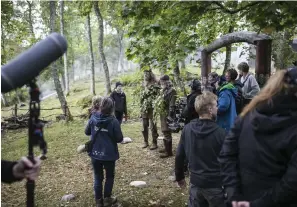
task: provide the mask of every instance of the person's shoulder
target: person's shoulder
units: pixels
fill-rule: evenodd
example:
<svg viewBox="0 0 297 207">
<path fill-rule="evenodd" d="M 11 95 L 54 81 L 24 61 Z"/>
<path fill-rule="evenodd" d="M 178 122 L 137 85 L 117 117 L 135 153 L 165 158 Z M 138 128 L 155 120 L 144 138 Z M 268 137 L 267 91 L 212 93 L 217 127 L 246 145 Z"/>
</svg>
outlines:
<svg viewBox="0 0 297 207">
<path fill-rule="evenodd" d="M 218 126 L 216 130 L 216 133 L 222 136 L 225 136 L 227 134 L 226 130 L 221 127 L 222 126 L 216 125 Z"/>
</svg>

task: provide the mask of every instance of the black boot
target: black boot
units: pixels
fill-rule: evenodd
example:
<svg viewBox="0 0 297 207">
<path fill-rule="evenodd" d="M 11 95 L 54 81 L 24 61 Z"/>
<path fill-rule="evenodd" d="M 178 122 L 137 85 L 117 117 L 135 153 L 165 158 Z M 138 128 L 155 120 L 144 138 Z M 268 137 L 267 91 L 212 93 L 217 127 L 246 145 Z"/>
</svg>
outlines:
<svg viewBox="0 0 297 207">
<path fill-rule="evenodd" d="M 160 153 L 165 153 L 166 151 L 165 147 L 166 145 L 165 139 L 163 139 L 163 144 L 164 148 L 160 149 L 159 152 Z"/>
<path fill-rule="evenodd" d="M 150 150 L 154 150 L 158 148 L 157 141 L 157 137 L 155 138 L 153 138 L 153 142 L 150 148 Z"/>
<path fill-rule="evenodd" d="M 160 156 L 160 158 L 166 158 L 172 156 L 173 156 L 172 151 L 172 140 L 165 140 L 165 144 L 166 142 L 165 147 L 165 153 L 162 153 Z"/>
<path fill-rule="evenodd" d="M 148 141 L 148 131 L 144 131 L 142 132 L 144 139 L 144 143 L 142 147 L 143 149 L 148 147 L 149 146 Z"/>
</svg>

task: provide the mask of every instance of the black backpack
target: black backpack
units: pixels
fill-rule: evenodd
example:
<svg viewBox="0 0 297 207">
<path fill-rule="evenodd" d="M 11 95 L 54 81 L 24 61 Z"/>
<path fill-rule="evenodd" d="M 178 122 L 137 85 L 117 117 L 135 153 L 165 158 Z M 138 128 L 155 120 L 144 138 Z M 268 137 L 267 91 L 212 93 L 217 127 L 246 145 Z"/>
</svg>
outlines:
<svg viewBox="0 0 297 207">
<path fill-rule="evenodd" d="M 237 115 L 239 115 L 243 109 L 244 105 L 244 98 L 242 92 L 242 86 L 237 84 L 235 86 L 237 89 L 237 95 L 235 99 L 236 109 Z"/>
</svg>

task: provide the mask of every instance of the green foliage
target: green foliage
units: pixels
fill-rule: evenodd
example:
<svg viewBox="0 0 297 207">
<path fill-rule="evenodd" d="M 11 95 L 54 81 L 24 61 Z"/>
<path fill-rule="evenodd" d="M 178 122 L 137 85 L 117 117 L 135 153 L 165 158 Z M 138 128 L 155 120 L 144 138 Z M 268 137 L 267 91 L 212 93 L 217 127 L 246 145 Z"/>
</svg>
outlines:
<svg viewBox="0 0 297 207">
<path fill-rule="evenodd" d="M 141 90 L 140 93 L 140 103 L 141 113 L 147 113 L 148 111 L 148 109 L 154 108 L 154 102 L 159 95 L 160 93 L 160 89 L 161 89 L 158 85 L 154 84 L 156 85 L 152 85 L 147 88 L 143 88 L 142 92 Z"/>
<path fill-rule="evenodd" d="M 153 115 L 155 121 L 157 120 L 159 116 L 166 116 L 167 114 L 168 108 L 167 110 L 166 105 L 163 95 L 162 91 L 157 97 L 153 103 L 154 110 Z"/>
<path fill-rule="evenodd" d="M 274 62 L 274 66 L 278 69 L 284 69 L 291 65 L 293 61 L 296 61 L 297 57 L 297 53 L 292 51 L 290 44 L 292 41 L 293 35 L 296 34 L 297 28 L 293 28 L 290 30 L 286 30 L 283 32 L 273 32 L 271 36 L 272 36 L 273 39 L 272 44 L 273 51 L 272 49 L 272 58 Z"/>
<path fill-rule="evenodd" d="M 122 75 L 119 77 L 119 81 L 125 86 L 129 86 L 136 85 L 140 83 L 141 83 L 141 82 L 143 78 L 143 73 L 140 71 L 138 71 L 130 74 L 126 74 Z"/>
<path fill-rule="evenodd" d="M 91 107 L 92 101 L 93 96 L 92 95 L 88 95 L 82 98 L 78 99 L 76 105 L 81 107 L 83 109 L 90 107 Z"/>
<path fill-rule="evenodd" d="M 28 89 L 26 88 L 22 88 L 15 91 L 15 90 L 10 92 L 9 94 L 6 94 L 7 105 L 10 106 L 15 104 L 19 104 L 19 100 L 21 102 L 27 102 L 29 100 L 29 96 Z"/>
</svg>

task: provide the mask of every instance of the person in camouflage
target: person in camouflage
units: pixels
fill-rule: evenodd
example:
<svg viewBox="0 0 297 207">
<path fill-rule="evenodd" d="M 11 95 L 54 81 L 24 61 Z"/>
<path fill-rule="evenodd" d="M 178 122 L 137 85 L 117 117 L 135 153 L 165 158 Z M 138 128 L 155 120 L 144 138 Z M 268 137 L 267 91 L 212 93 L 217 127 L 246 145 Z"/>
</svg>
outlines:
<svg viewBox="0 0 297 207">
<path fill-rule="evenodd" d="M 161 94 L 161 95 L 163 99 L 164 106 L 163 113 L 160 114 L 161 128 L 164 138 L 163 140 L 165 149 L 159 151 L 163 154 L 160 155 L 161 158 L 165 158 L 173 155 L 172 152 L 172 135 L 167 123 L 167 118 L 168 116 L 172 118 L 175 116 L 175 108 L 176 96 L 177 94 L 174 88 L 172 88 L 172 84 L 170 80 L 168 75 L 163 75 L 160 79 L 161 89 L 162 87 Z"/>
<path fill-rule="evenodd" d="M 157 83 L 155 76 L 151 70 L 152 69 L 147 69 L 149 70 L 144 71 L 144 81 L 143 83 L 144 89 L 142 92 L 140 101 L 141 105 L 141 114 L 143 127 L 142 132 L 144 139 L 144 144 L 142 148 L 147 148 L 149 145 L 148 141 L 149 133 L 148 131 L 149 125 L 151 130 L 153 140 L 152 141 L 152 145 L 150 146 L 150 150 L 158 149 L 157 142 L 158 135 L 156 121 L 154 121 L 153 114 L 153 102 L 159 94 L 160 88 Z"/>
</svg>

